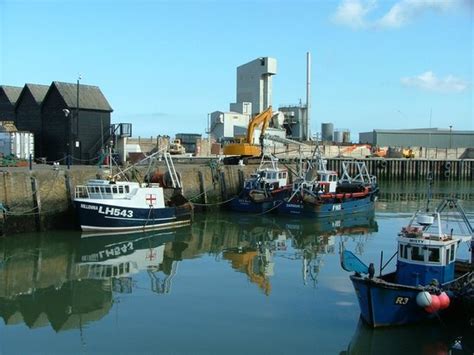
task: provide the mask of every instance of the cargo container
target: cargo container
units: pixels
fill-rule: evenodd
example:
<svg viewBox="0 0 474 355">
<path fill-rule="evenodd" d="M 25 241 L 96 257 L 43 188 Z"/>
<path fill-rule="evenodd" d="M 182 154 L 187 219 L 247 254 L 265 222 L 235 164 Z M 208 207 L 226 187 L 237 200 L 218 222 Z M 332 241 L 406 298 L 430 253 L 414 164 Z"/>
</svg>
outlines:
<svg viewBox="0 0 474 355">
<path fill-rule="evenodd" d="M 29 132 L 0 132 L 0 153 L 3 157 L 12 156 L 18 159 L 29 159 L 30 155 L 34 158 L 34 135 Z"/>
</svg>

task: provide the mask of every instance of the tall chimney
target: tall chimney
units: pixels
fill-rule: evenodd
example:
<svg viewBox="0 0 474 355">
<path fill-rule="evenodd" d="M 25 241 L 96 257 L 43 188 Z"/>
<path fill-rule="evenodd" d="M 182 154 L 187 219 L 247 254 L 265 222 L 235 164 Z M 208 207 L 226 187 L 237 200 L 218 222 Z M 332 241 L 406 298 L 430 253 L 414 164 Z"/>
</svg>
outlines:
<svg viewBox="0 0 474 355">
<path fill-rule="evenodd" d="M 311 138 L 310 127 L 310 123 L 311 101 L 311 53 L 307 51 L 307 77 L 306 98 L 306 127 L 304 128 L 305 136 L 305 140 L 310 140 Z"/>
</svg>

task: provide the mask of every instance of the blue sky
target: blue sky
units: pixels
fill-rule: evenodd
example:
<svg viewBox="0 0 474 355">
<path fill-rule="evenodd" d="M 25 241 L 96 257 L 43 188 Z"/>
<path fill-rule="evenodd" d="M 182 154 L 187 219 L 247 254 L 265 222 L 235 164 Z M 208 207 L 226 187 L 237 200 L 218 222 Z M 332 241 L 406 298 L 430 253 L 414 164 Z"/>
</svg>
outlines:
<svg viewBox="0 0 474 355">
<path fill-rule="evenodd" d="M 357 139 L 357 133 L 374 129 L 418 128 L 430 126 L 435 127 L 474 130 L 473 101 L 474 17 L 472 0 L 364 0 L 304 1 L 252 0 L 137 1 L 105 0 L 85 1 L 63 0 L 38 1 L 30 0 L 0 0 L 0 84 L 22 86 L 26 83 L 49 84 L 54 81 L 76 82 L 79 72 L 82 76 L 81 83 L 100 86 L 114 110 L 111 121 L 133 123 L 134 136 L 173 135 L 180 132 L 204 133 L 207 125 L 207 113 L 218 110 L 227 111 L 230 103 L 235 101 L 236 67 L 262 56 L 275 57 L 278 62 L 278 73 L 273 79 L 273 106 L 297 103 L 305 99 L 306 51 L 312 53 L 312 110 L 311 129 L 313 133 L 320 131 L 321 122 L 333 122 L 335 128 L 351 129 L 353 139 Z"/>
</svg>

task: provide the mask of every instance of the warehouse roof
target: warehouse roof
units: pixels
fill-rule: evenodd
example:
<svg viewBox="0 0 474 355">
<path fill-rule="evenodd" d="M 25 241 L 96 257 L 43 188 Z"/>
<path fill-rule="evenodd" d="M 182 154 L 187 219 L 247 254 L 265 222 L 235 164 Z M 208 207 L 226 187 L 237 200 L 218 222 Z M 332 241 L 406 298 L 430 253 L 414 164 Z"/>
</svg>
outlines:
<svg viewBox="0 0 474 355">
<path fill-rule="evenodd" d="M 444 133 L 463 134 L 474 134 L 474 131 L 462 130 L 456 130 L 448 128 L 415 128 L 413 129 L 375 129 L 370 132 L 360 132 L 363 133 L 381 133 L 404 134 L 411 133 L 418 134 L 436 134 L 436 133 L 440 134 Z"/>
<path fill-rule="evenodd" d="M 112 112 L 113 110 L 98 86 L 85 85 L 79 84 L 79 109 L 92 110 Z M 54 81 L 51 85 L 48 94 L 55 86 L 68 108 L 77 108 L 77 84 L 60 82 Z"/>
<path fill-rule="evenodd" d="M 2 91 L 6 94 L 5 95 L 10 102 L 10 103 L 14 105 L 18 99 L 22 90 L 22 87 L 19 87 L 2 85 L 0 87 L 0 91 Z"/>
</svg>

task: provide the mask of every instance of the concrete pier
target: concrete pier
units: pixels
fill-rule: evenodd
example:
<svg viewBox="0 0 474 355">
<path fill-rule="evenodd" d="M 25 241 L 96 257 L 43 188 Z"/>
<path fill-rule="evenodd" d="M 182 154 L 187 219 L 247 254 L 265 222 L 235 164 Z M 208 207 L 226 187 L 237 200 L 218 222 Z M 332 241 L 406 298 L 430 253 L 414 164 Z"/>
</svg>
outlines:
<svg viewBox="0 0 474 355">
<path fill-rule="evenodd" d="M 72 203 L 75 186 L 85 183 L 88 179 L 96 178 L 98 173 L 105 174 L 95 166 L 72 166 L 70 170 L 61 165 L 58 170 L 48 165 L 37 165 L 31 171 L 26 168 L 4 168 L 0 173 L 0 201 L 3 208 L 0 214 L 0 229 L 5 234 L 33 231 L 78 228 Z M 228 200 L 237 195 L 245 178 L 255 171 L 257 165 L 237 166 L 227 166 L 220 164 L 215 160 L 187 161 L 177 159 L 175 166 L 182 179 L 184 196 L 194 203 L 197 211 L 204 209 L 218 209 Z M 452 181 L 474 181 L 474 160 L 436 160 L 414 159 L 356 159 L 365 162 L 370 173 L 376 175 L 379 181 L 424 181 L 431 172 L 433 180 Z M 332 158 L 327 160 L 329 169 L 341 172 L 343 158 Z M 284 163 L 289 169 L 291 182 L 297 165 L 294 160 Z M 136 176 L 144 175 L 147 167 L 141 167 L 136 171 Z M 157 169 L 164 173 L 167 168 L 161 164 Z M 173 190 L 167 189 L 164 194 L 170 194 Z"/>
</svg>

